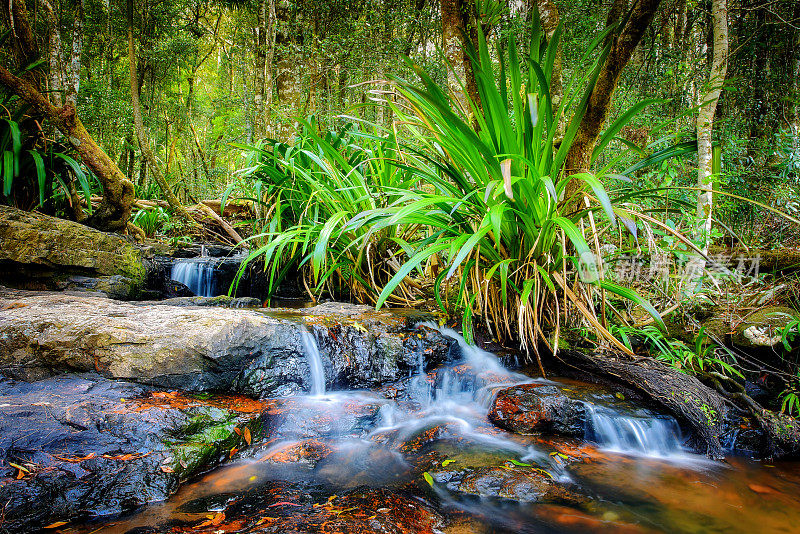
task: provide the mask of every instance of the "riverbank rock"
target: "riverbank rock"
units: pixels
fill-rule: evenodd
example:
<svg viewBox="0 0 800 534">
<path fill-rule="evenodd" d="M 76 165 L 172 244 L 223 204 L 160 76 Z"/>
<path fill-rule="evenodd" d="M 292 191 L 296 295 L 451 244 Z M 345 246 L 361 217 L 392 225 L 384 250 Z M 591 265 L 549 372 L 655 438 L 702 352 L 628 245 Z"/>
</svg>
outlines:
<svg viewBox="0 0 800 534">
<path fill-rule="evenodd" d="M 147 271 L 142 250 L 120 235 L 101 232 L 81 224 L 33 212 L 28 212 L 7 206 L 0 206 L 0 283 L 12 284 L 33 289 L 56 289 L 55 284 L 72 276 L 95 277 L 109 277 L 118 276 L 125 279 L 124 298 L 133 298 L 144 284 Z M 116 295 L 120 295 L 118 286 L 114 290 Z"/>
<path fill-rule="evenodd" d="M 584 435 L 586 420 L 586 409 L 582 402 L 569 397 L 556 386 L 540 384 L 523 384 L 504 389 L 498 392 L 489 411 L 489 419 L 496 425 L 512 432 L 522 434 L 545 433 L 579 437 Z"/>
<path fill-rule="evenodd" d="M 790 308 L 781 306 L 771 306 L 759 310 L 747 316 L 743 322 L 737 326 L 732 336 L 733 343 L 744 348 L 755 348 L 774 347 L 781 343 L 782 337 L 781 332 L 791 323 L 800 319 L 800 312 Z"/>
<path fill-rule="evenodd" d="M 240 396 L 200 396 L 157 390 L 126 382 L 110 381 L 94 375 L 56 377 L 31 384 L 4 379 L 0 384 L 0 500 L 3 504 L 4 528 L 15 532 L 39 532 L 44 525 L 90 515 L 106 515 L 132 509 L 148 502 L 164 499 L 176 491 L 181 482 L 227 459 L 233 449 L 243 448 L 261 435 L 262 404 Z"/>
<path fill-rule="evenodd" d="M 373 386 L 402 379 L 422 361 L 427 366 L 433 366 L 448 358 L 452 342 L 433 330 L 416 330 L 413 319 L 387 312 L 367 312 L 359 307 L 319 308 L 302 311 L 274 310 L 268 313 L 255 310 L 125 303 L 108 299 L 71 294 L 0 289 L 0 375 L 31 381 L 61 373 L 94 371 L 107 378 L 121 379 L 154 386 L 192 391 L 228 391 L 259 397 L 283 396 L 311 388 L 311 377 L 307 350 L 300 336 L 304 328 L 313 328 L 320 345 L 320 354 L 328 387 L 355 388 Z"/>
</svg>

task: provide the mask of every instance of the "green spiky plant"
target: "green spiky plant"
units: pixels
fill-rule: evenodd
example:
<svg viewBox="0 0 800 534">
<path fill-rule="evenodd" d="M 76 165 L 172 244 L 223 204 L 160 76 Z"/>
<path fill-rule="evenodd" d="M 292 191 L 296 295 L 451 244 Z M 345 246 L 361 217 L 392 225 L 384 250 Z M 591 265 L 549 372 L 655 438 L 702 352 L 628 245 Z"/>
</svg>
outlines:
<svg viewBox="0 0 800 534">
<path fill-rule="evenodd" d="M 372 233 L 368 227 L 346 224 L 362 214 L 384 207 L 415 185 L 416 175 L 394 163 L 401 157 L 394 135 L 381 136 L 360 132 L 350 123 L 337 132 L 318 134 L 313 120 L 300 121 L 302 129 L 293 145 L 270 140 L 258 147 L 247 147 L 252 161 L 242 176 L 251 182 L 249 200 L 256 202 L 262 214 L 260 231 L 249 240 L 252 250 L 242 266 L 240 273 L 256 258 L 261 258 L 269 275 L 269 295 L 275 291 L 288 272 L 297 268 L 303 273 L 307 288 L 313 297 L 326 293 L 337 295 L 347 294 L 359 302 L 375 303 L 378 295 L 375 287 L 389 280 L 385 259 L 406 245 L 401 227 L 388 227 L 382 231 Z M 222 198 L 225 203 L 231 190 Z"/>
<path fill-rule="evenodd" d="M 596 37 L 583 58 L 590 65 L 584 76 L 574 76 L 561 102 L 554 107 L 549 89 L 560 28 L 548 44 L 535 26 L 525 74 L 513 37 L 508 42 L 508 62 L 500 50 L 500 75 L 496 80 L 488 47 L 482 35 L 471 59 L 481 104 L 469 99 L 470 118 L 458 113 L 459 105 L 423 70 L 409 61 L 419 80 L 415 83 L 397 78 L 394 83 L 400 99 L 394 111 L 411 136 L 414 149 L 407 149 L 426 165 L 411 169 L 424 181 L 433 186 L 433 192 L 422 189 L 406 191 L 392 205 L 351 221 L 348 228 L 369 226 L 372 233 L 393 226 L 414 226 L 427 229 L 422 237 L 410 244 L 404 265 L 384 287 L 376 303 L 380 307 L 406 278 L 433 260 L 445 265 L 436 281 L 436 298 L 444 308 L 442 286 L 446 280 L 458 282 L 454 305 L 463 309 L 463 330 L 469 334 L 473 315 L 480 314 L 488 327 L 499 339 L 513 339 L 534 350 L 540 339 L 556 350 L 562 316 L 569 301 L 599 333 L 622 350 L 628 350 L 608 332 L 593 310 L 594 288 L 613 292 L 639 303 L 660 322 L 656 310 L 633 292 L 605 281 L 589 245 L 597 246 L 597 240 L 585 237 L 601 216 L 612 226 L 618 219 L 615 206 L 596 175 L 585 173 L 567 177 L 563 165 L 586 109 L 589 98 L 609 48 L 601 44 L 611 29 Z M 578 192 L 588 200 L 579 210 L 567 214 L 561 206 L 575 203 L 562 199 L 569 179 L 581 181 L 586 186 Z M 597 147 L 601 151 L 647 101 L 622 114 L 600 138 Z M 559 145 L 556 139 L 559 122 L 563 120 L 568 125 Z M 622 217 L 627 226 L 636 224 L 627 210 Z"/>
</svg>

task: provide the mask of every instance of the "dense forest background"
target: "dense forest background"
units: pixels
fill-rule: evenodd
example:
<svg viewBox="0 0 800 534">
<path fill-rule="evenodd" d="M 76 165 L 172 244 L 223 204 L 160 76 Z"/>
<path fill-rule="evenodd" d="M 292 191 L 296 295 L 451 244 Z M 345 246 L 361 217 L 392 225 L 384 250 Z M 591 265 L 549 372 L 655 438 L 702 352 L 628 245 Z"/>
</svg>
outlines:
<svg viewBox="0 0 800 534">
<path fill-rule="evenodd" d="M 394 117 L 385 107 L 367 105 L 386 96 L 386 79 L 411 75 L 403 59 L 406 55 L 441 81 L 447 78 L 445 35 L 448 3 L 423 0 L 300 2 L 268 0 L 253 1 L 43 0 L 26 5 L 33 40 L 25 45 L 15 38 L 14 13 L 4 8 L 5 43 L 2 61 L 18 73 L 38 54 L 21 48 L 34 47 L 49 60 L 49 69 L 39 68 L 40 87 L 56 101 L 72 98 L 85 128 L 135 185 L 138 199 L 159 196 L 157 183 L 135 131 L 131 87 L 138 91 L 145 139 L 161 172 L 183 203 L 198 199 L 219 198 L 249 161 L 244 145 L 253 145 L 265 138 L 289 140 L 297 129 L 296 117 L 314 116 L 319 130 L 337 129 L 357 116 L 390 128 Z M 794 212 L 800 199 L 796 183 L 800 161 L 798 141 L 800 58 L 800 3 L 789 0 L 764 1 L 733 0 L 728 3 L 729 35 L 727 76 L 717 108 L 712 139 L 721 146 L 723 167 L 718 187 Z M 695 113 L 709 79 L 713 48 L 712 2 L 662 0 L 619 81 L 609 117 L 648 97 L 664 99 L 636 117 L 619 135 L 646 153 L 695 134 Z M 495 2 L 477 1 L 491 40 L 498 43 L 513 34 L 524 48 L 532 17 L 540 13 L 545 30 L 563 24 L 560 64 L 561 79 L 568 80 L 585 68 L 580 55 L 605 26 L 612 13 L 626 8 L 625 1 Z M 770 246 L 788 237 L 782 223 L 754 207 L 723 198 L 716 216 L 727 221 L 740 238 Z M 695 184 L 695 164 L 690 157 L 666 162 L 639 177 L 645 185 Z M 64 143 L 51 126 L 42 123 L 42 136 L 32 143 Z M 39 200 L 35 192 L 15 200 L 27 208 Z M 132 85 L 130 63 L 137 67 Z"/>
</svg>

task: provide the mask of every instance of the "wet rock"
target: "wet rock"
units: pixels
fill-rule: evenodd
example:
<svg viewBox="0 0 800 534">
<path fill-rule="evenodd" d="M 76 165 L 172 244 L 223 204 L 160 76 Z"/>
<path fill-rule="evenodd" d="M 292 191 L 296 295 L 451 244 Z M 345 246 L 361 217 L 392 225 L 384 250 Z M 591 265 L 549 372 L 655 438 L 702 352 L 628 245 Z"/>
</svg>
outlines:
<svg viewBox="0 0 800 534">
<path fill-rule="evenodd" d="M 54 289 L 55 281 L 64 277 L 65 273 L 86 277 L 107 277 L 118 275 L 130 280 L 125 298 L 131 298 L 143 285 L 146 273 L 145 255 L 141 249 L 119 235 L 104 233 L 81 224 L 33 212 L 28 212 L 7 206 L 0 206 L 0 283 L 37 284 L 42 288 Z"/>
<path fill-rule="evenodd" d="M 157 304 L 173 306 L 190 306 L 213 307 L 244 308 L 260 308 L 262 304 L 261 300 L 253 297 L 233 297 L 226 295 L 222 295 L 214 297 L 190 296 L 185 296 L 166 299 L 152 303 Z"/>
<path fill-rule="evenodd" d="M 270 399 L 265 402 L 264 418 L 268 423 L 271 430 L 271 436 L 286 439 L 346 437 L 360 437 L 374 427 L 379 417 L 381 408 L 387 401 L 375 397 L 359 396 L 348 397 L 342 400 L 308 397 L 303 396 L 278 399 Z"/>
<path fill-rule="evenodd" d="M 176 491 L 182 481 L 229 458 L 231 449 L 242 448 L 261 435 L 261 404 L 242 397 L 199 397 L 159 391 L 126 382 L 110 381 L 94 375 L 62 377 L 31 383 L 3 380 L 0 385 L 0 499 L 4 504 L 4 527 L 20 532 L 38 532 L 40 527 L 53 521 L 68 520 L 78 516 L 111 514 L 131 509 L 151 501 L 164 499 Z"/>
<path fill-rule="evenodd" d="M 440 484 L 453 493 L 483 497 L 491 497 L 508 499 L 520 502 L 581 502 L 580 498 L 565 487 L 553 481 L 550 474 L 543 470 L 534 467 L 516 466 L 510 463 L 506 465 L 469 468 L 440 469 L 430 473 L 434 483 Z"/>
<path fill-rule="evenodd" d="M 279 534 L 292 533 L 329 532 L 389 534 L 434 534 L 444 525 L 443 517 L 431 507 L 406 494 L 383 489 L 360 488 L 341 495 L 323 499 L 315 498 L 300 489 L 294 489 L 286 483 L 274 483 L 243 496 L 220 513 L 203 518 L 192 525 L 191 531 L 203 533 L 232 532 L 258 532 Z M 173 532 L 180 532 L 187 527 L 174 527 Z"/>
<path fill-rule="evenodd" d="M 136 283 L 133 279 L 120 275 L 115 275 L 111 276 L 92 277 L 78 276 L 70 276 L 62 280 L 55 279 L 56 288 L 60 290 L 93 293 L 99 296 L 119 300 L 125 300 L 140 293 Z"/>
<path fill-rule="evenodd" d="M 433 365 L 449 354 L 450 342 L 435 331 L 416 331 L 408 318 L 386 312 L 362 316 L 318 310 L 307 316 L 283 311 L 270 314 L 259 311 L 128 303 L 64 293 L 17 291 L 0 287 L 0 374 L 22 380 L 36 380 L 66 371 L 95 371 L 108 378 L 122 379 L 155 386 L 195 391 L 230 391 L 258 397 L 279 396 L 311 389 L 310 368 L 300 334 L 306 321 L 318 328 L 317 338 L 325 348 L 322 355 L 328 387 L 357 388 L 395 381 L 405 376 L 421 361 Z"/>
<path fill-rule="evenodd" d="M 580 401 L 572 399 L 555 386 L 539 384 L 523 384 L 501 390 L 496 396 L 489 413 L 489 419 L 498 426 L 507 430 L 521 434 L 544 433 L 551 433 L 568 436 L 583 436 L 586 422 L 586 410 L 584 404 Z"/>
</svg>

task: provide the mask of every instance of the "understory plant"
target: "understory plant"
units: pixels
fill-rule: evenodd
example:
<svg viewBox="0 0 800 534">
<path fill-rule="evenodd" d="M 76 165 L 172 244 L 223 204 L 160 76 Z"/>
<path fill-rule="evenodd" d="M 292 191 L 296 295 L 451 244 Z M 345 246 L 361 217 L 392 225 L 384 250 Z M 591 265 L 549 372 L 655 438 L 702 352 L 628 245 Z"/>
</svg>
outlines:
<svg viewBox="0 0 800 534">
<path fill-rule="evenodd" d="M 614 204 L 596 175 L 585 173 L 569 176 L 564 166 L 609 47 L 601 44 L 611 28 L 590 44 L 583 61 L 589 65 L 583 76 L 574 76 L 559 104 L 554 104 L 549 91 L 560 28 L 547 44 L 535 27 L 528 58 L 521 60 L 513 37 L 508 40 L 507 55 L 499 49 L 500 75 L 496 78 L 486 41 L 480 34 L 478 49 L 471 51 L 479 101 L 466 96 L 470 114 L 459 113 L 462 107 L 420 67 L 409 62 L 419 81 L 393 80 L 398 101 L 392 108 L 410 138 L 404 150 L 426 165 L 408 167 L 431 187 L 402 191 L 398 199 L 388 206 L 352 219 L 347 228 L 369 227 L 371 233 L 398 226 L 422 229 L 408 247 L 403 267 L 385 284 L 376 304 L 379 308 L 414 271 L 436 275 L 435 296 L 441 307 L 463 309 L 463 328 L 469 336 L 473 316 L 479 313 L 489 330 L 499 339 L 517 339 L 524 347 L 535 349 L 540 340 L 557 350 L 560 326 L 567 309 L 575 309 L 607 340 L 622 350 L 628 350 L 608 332 L 594 308 L 595 297 L 607 290 L 638 302 L 660 321 L 655 310 L 631 291 L 606 281 L 597 258 L 599 224 L 614 225 L 621 218 L 628 227 L 635 226 L 634 215 Z M 597 141 L 600 151 L 646 102 L 621 115 Z M 569 180 L 581 181 L 577 199 L 564 198 Z M 559 122 L 567 124 L 563 137 L 558 141 Z"/>
<path fill-rule="evenodd" d="M 387 227 L 381 231 L 348 222 L 393 203 L 403 192 L 415 187 L 416 175 L 397 163 L 399 159 L 397 140 L 391 135 L 382 137 L 360 131 L 351 123 L 338 130 L 319 135 L 313 120 L 301 121 L 302 128 L 293 145 L 270 140 L 257 147 L 248 147 L 253 162 L 241 175 L 249 181 L 252 197 L 261 212 L 259 231 L 250 239 L 252 250 L 242 266 L 240 273 L 256 258 L 260 258 L 269 274 L 269 294 L 273 293 L 289 271 L 300 269 L 312 297 L 325 293 L 337 295 L 345 294 L 362 303 L 375 303 L 378 296 L 375 288 L 386 282 L 398 260 L 392 258 L 406 245 L 403 227 Z"/>
</svg>

